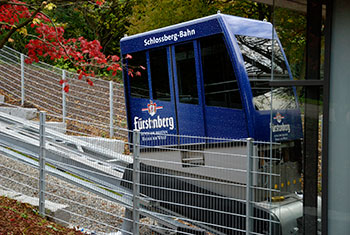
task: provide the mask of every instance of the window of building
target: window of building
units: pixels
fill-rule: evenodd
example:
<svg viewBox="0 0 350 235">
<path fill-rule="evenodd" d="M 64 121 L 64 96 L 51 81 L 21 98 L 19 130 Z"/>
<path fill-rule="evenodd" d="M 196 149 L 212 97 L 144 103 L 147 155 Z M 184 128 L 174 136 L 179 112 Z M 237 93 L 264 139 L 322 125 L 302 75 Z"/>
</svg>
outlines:
<svg viewBox="0 0 350 235">
<path fill-rule="evenodd" d="M 170 101 L 171 99 L 169 81 L 168 67 L 167 56 L 167 52 L 165 48 L 164 48 L 156 50 L 150 51 L 149 55 L 150 59 L 150 70 L 151 74 L 152 86 L 153 99 L 161 100 L 166 101 Z"/>
<path fill-rule="evenodd" d="M 203 76 L 205 95 L 205 105 L 232 108 L 241 109 L 242 107 L 241 99 L 237 82 L 229 55 L 228 54 L 224 40 L 222 35 L 217 35 L 200 40 L 200 44 Z"/>
</svg>

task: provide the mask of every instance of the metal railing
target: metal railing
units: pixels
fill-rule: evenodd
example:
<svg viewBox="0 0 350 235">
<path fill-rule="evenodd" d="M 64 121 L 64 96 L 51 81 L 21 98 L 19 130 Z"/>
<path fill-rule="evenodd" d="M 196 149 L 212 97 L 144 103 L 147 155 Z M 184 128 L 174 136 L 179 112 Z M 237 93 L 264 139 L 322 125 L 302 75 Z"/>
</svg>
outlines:
<svg viewBox="0 0 350 235">
<path fill-rule="evenodd" d="M 70 206 L 62 209 L 73 217 L 68 223 L 72 226 L 88 228 L 100 233 L 105 232 L 119 231 L 125 234 L 147 234 L 152 231 L 162 234 L 176 233 L 181 234 L 279 234 L 279 222 L 268 213 L 272 197 L 280 192 L 272 186 L 278 181 L 279 175 L 271 170 L 279 160 L 277 144 L 256 142 L 251 139 L 245 140 L 238 140 L 167 135 L 161 137 L 157 134 L 147 142 L 140 141 L 142 137 L 139 132 L 133 132 L 133 142 L 126 144 L 126 148 L 133 154 L 117 153 L 71 137 L 64 139 L 64 135 L 50 129 L 45 129 L 46 124 L 45 115 L 41 112 L 39 125 L 23 122 L 21 127 L 13 127 L 8 123 L 6 129 L 7 141 L 1 135 L 0 140 L 1 145 L 0 152 L 7 158 L 17 162 L 12 164 L 12 169 L 0 160 L 0 186 L 4 188 L 28 194 L 27 187 L 31 196 L 38 196 L 40 213 L 45 214 L 45 200 Z M 34 175 L 15 167 L 22 164 L 38 169 Z M 101 200 L 119 210 L 111 212 L 104 206 L 102 211 L 96 202 Z M 153 142 L 159 139 L 181 144 L 157 145 Z M 94 213 L 105 214 L 110 220 L 106 221 L 103 216 L 95 217 Z M 47 214 L 57 221 L 62 218 Z M 33 181 L 39 181 L 39 186 L 33 186 Z M 32 179 L 23 179 L 23 175 Z M 85 210 L 87 214 L 78 213 Z M 24 154 L 18 154 L 18 150 Z"/>
<path fill-rule="evenodd" d="M 280 192 L 272 187 L 278 180 L 279 174 L 272 172 L 272 165 L 279 161 L 278 151 L 279 146 L 275 144 L 256 142 L 251 139 L 245 140 L 239 140 L 154 134 L 147 134 L 147 141 L 142 142 L 142 133 L 135 132 L 134 137 L 134 164 L 132 169 L 133 191 L 137 200 L 148 199 L 147 205 L 153 208 L 153 216 L 175 220 L 179 224 L 166 225 L 160 223 L 148 226 L 153 230 L 163 234 L 174 230 L 181 231 L 185 234 L 204 234 L 208 232 L 214 234 L 275 234 L 279 228 L 278 221 L 273 220 L 270 215 L 262 205 L 268 205 L 272 197 Z M 141 206 L 132 209 L 142 214 L 147 212 Z M 160 145 L 159 140 L 166 141 L 167 145 Z M 266 153 L 267 148 L 271 150 L 263 157 L 262 152 Z M 141 221 L 136 224 L 146 226 Z M 126 172 L 126 178 L 132 176 Z"/>
<path fill-rule="evenodd" d="M 126 234 L 149 234 L 153 232 L 164 234 L 281 234 L 279 221 L 272 215 L 272 198 L 280 193 L 281 186 L 278 166 L 281 160 L 280 144 L 258 142 L 251 139 L 241 140 L 133 132 L 125 129 L 125 110 L 122 85 L 107 81 L 94 79 L 95 86 L 91 87 L 71 74 L 43 63 L 23 65 L 24 56 L 6 47 L 0 51 L 0 89 L 9 94 L 13 105 L 28 105 L 27 101 L 46 112 L 38 115 L 39 124 L 0 114 L 0 184 L 1 188 L 39 198 L 39 209 L 41 213 L 58 221 L 63 219 L 55 214 L 47 214 L 44 208 L 52 202 L 56 205 L 65 205 L 61 211 L 71 215 L 72 219 L 62 222 L 74 227 L 83 227 L 98 233 L 119 232 Z M 64 93 L 58 83 L 62 76 L 70 76 L 70 93 Z M 96 137 L 119 136 L 126 141 L 108 140 Z M 67 126 L 50 127 L 52 120 L 64 122 Z M 134 136 L 127 140 L 126 136 Z"/>
<path fill-rule="evenodd" d="M 34 106 L 46 111 L 54 120 L 62 122 L 67 126 L 68 131 L 74 132 L 83 128 L 87 129 L 89 134 L 97 136 L 115 136 L 124 139 L 126 138 L 126 117 L 123 84 L 90 77 L 88 78 L 94 82 L 93 86 L 88 85 L 85 79 L 79 80 L 77 74 L 51 66 L 42 62 L 30 64 L 25 63 L 26 56 L 8 47 L 4 47 L 0 52 L 0 89 L 10 96 L 15 104 L 23 106 Z M 64 92 L 59 82 L 61 80 L 68 80 L 70 88 L 68 93 Z M 91 130 L 90 125 L 95 125 L 94 130 Z"/>
</svg>

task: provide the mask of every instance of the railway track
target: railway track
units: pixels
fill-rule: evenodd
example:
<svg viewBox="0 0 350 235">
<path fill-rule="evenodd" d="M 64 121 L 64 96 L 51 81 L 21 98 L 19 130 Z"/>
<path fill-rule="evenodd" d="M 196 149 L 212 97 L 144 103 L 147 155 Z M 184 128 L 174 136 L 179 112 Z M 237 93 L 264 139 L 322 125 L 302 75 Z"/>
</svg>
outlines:
<svg viewBox="0 0 350 235">
<path fill-rule="evenodd" d="M 133 218 L 131 212 L 133 208 L 133 193 L 132 189 L 125 187 L 125 183 L 133 183 L 125 179 L 124 175 L 125 171 L 131 170 L 130 166 L 133 162 L 132 156 L 116 152 L 112 150 L 91 144 L 76 137 L 63 134 L 52 129 L 46 128 L 45 133 L 45 151 L 46 164 L 45 169 L 47 174 L 49 174 L 90 191 L 109 200 L 120 204 L 126 208 L 129 213 L 126 217 Z M 0 153 L 4 154 L 35 168 L 39 168 L 40 136 L 38 123 L 13 116 L 0 112 Z M 165 211 L 175 217 L 175 214 L 158 205 L 151 202 L 149 198 L 143 197 L 139 199 L 141 207 L 140 214 L 147 217 L 151 218 L 167 228 L 162 233 L 162 228 L 156 231 L 161 234 L 170 229 L 186 231 L 193 230 L 193 225 L 177 221 L 168 216 L 163 216 L 158 212 Z M 132 223 L 128 222 L 122 226 L 124 230 L 131 230 Z M 204 232 L 201 228 L 197 228 L 194 230 Z"/>
</svg>

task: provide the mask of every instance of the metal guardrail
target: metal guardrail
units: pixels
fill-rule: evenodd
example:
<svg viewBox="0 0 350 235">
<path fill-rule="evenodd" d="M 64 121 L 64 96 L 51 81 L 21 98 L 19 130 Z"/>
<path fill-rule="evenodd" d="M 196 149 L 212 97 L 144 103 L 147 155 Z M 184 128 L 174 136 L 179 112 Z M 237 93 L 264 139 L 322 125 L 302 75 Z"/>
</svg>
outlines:
<svg viewBox="0 0 350 235">
<path fill-rule="evenodd" d="M 39 125 L 5 114 L 0 114 L 0 142 L 2 146 L 0 151 L 8 156 L 38 168 L 41 173 L 39 180 L 41 187 L 39 191 L 40 199 L 44 200 L 45 191 L 44 184 L 44 174 L 49 174 L 83 188 L 104 198 L 115 202 L 125 207 L 126 212 L 122 229 L 127 233 L 139 234 L 140 226 L 145 227 L 163 234 L 174 231 L 186 234 L 198 233 L 203 234 L 209 233 L 218 234 L 235 234 L 247 231 L 254 234 L 263 234 L 268 230 L 278 226 L 278 222 L 269 216 L 265 209 L 258 206 L 257 202 L 268 201 L 272 194 L 279 191 L 272 189 L 273 178 L 278 178 L 278 174 L 272 174 L 267 167 L 265 172 L 257 168 L 258 161 L 278 161 L 273 157 L 260 157 L 256 155 L 257 148 L 266 148 L 269 143 L 260 143 L 250 140 L 244 141 L 202 138 L 197 143 L 209 143 L 205 144 L 182 146 L 168 146 L 140 145 L 140 132 L 134 132 L 134 143 L 129 143 L 133 150 L 133 156 L 114 152 L 99 147 L 91 148 L 91 144 L 67 135 L 48 129 L 44 132 L 39 129 L 45 126 L 43 116 Z M 199 137 L 173 136 L 174 139 L 183 138 L 182 143 L 187 143 L 186 139 L 201 138 Z M 146 217 L 152 220 L 155 224 L 146 223 L 139 219 Z M 37 160 L 33 160 L 14 151 L 19 151 Z M 40 159 L 45 159 L 46 165 Z"/>
<path fill-rule="evenodd" d="M 0 142 L 7 147 L 17 150 L 37 159 L 42 155 L 45 149 L 45 160 L 58 168 L 64 169 L 88 180 L 104 186 L 108 186 L 119 192 L 118 187 L 123 176 L 123 168 L 132 161 L 130 156 L 103 149 L 102 147 L 92 148 L 91 144 L 72 136 L 68 136 L 53 130 L 47 129 L 44 135 L 39 127 L 45 126 L 43 116 L 39 125 L 35 123 L 18 118 L 12 116 L 4 113 L 0 113 L 0 123 L 3 123 L 0 127 Z M 94 156 L 100 156 L 98 159 Z M 84 150 L 88 150 L 87 154 Z M 6 125 L 5 123 L 12 123 Z"/>
<path fill-rule="evenodd" d="M 20 101 L 17 105 L 24 104 L 28 101 L 47 111 L 46 119 L 62 120 L 68 127 L 58 131 L 48 128 L 41 132 L 40 127 L 47 127 L 48 123 L 43 117 L 36 123 L 6 114 L 0 112 L 0 152 L 10 158 L 40 171 L 41 188 L 36 189 L 42 201 L 47 198 L 51 200 L 66 201 L 100 212 L 100 209 L 56 195 L 50 184 L 60 186 L 44 177 L 50 175 L 86 190 L 104 199 L 118 204 L 125 210 L 124 217 L 117 211 L 115 219 L 119 221 L 117 226 L 107 226 L 105 222 L 98 222 L 114 231 L 118 230 L 126 234 L 141 234 L 153 231 L 164 234 L 280 234 L 279 221 L 270 213 L 272 206 L 271 198 L 280 192 L 274 185 L 280 185 L 277 165 L 280 160 L 278 145 L 247 140 L 238 140 L 167 135 L 162 138 L 153 138 L 140 145 L 140 132 L 128 133 L 123 123 L 125 119 L 125 108 L 122 99 L 122 87 L 118 84 L 101 80 L 94 80 L 96 86 L 90 89 L 84 82 L 74 78 L 74 75 L 43 63 L 28 65 L 23 64 L 24 56 L 8 48 L 0 50 L 0 88 Z M 103 146 L 93 139 L 90 141 L 81 139 L 79 135 L 90 136 L 101 136 L 102 132 L 107 136 L 118 135 L 125 138 L 128 134 L 134 134 L 133 143 L 125 143 L 125 148 L 119 152 L 108 146 Z M 69 75 L 71 88 L 69 94 L 62 92 L 58 80 Z M 171 138 L 174 142 L 168 146 L 159 145 L 159 141 Z M 0 171 L 10 170 L 0 163 Z M 27 174 L 23 172 L 14 171 L 10 174 Z M 74 216 L 80 217 L 79 212 L 73 211 Z M 25 185 L 25 182 L 15 181 L 16 184 Z M 4 180 L 11 181 L 11 177 L 4 178 L 0 173 Z M 99 129 L 95 133 L 91 128 Z M 40 212 L 44 213 L 42 204 Z M 64 189 L 69 192 L 69 187 Z"/>
<path fill-rule="evenodd" d="M 114 136 L 125 139 L 127 137 L 126 122 L 126 115 L 124 97 L 124 89 L 123 84 L 96 78 L 88 77 L 94 82 L 94 86 L 89 86 L 84 80 L 79 80 L 77 74 L 41 62 L 30 64 L 25 63 L 26 56 L 6 46 L 0 50 L 0 89 L 7 93 L 14 100 L 18 101 L 18 105 L 24 106 L 29 104 L 34 105 L 42 110 L 46 110 L 49 115 L 62 122 L 67 124 L 68 130 L 73 133 L 82 128 L 89 129 L 89 126 L 94 125 L 94 130 L 90 130 L 90 133 L 96 136 Z M 70 89 L 68 93 L 64 92 L 59 82 L 61 80 L 69 80 Z"/>
</svg>

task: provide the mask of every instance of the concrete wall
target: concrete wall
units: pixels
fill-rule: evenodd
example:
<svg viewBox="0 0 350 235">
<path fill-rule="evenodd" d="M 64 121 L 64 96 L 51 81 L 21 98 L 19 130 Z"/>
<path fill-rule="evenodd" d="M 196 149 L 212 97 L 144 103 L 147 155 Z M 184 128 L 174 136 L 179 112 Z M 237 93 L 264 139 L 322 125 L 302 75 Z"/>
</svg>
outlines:
<svg viewBox="0 0 350 235">
<path fill-rule="evenodd" d="M 332 39 L 331 46 L 330 105 L 330 116 L 329 151 L 329 201 L 328 205 L 329 219 L 329 229 L 328 234 L 350 234 L 350 141 L 350 0 L 333 0 L 333 5 Z"/>
</svg>

